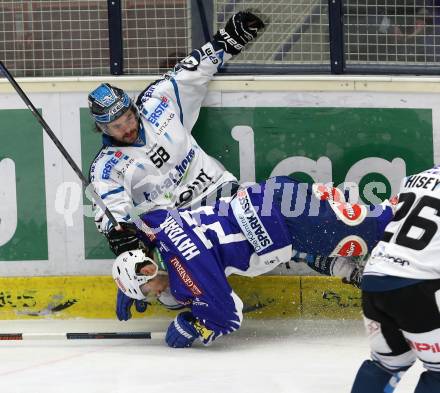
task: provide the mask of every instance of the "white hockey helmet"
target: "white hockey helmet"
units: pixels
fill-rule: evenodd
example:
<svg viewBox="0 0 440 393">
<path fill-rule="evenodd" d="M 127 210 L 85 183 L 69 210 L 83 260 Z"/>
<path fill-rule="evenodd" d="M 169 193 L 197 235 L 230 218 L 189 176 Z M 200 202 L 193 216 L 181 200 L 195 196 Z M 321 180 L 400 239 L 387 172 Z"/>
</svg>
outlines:
<svg viewBox="0 0 440 393">
<path fill-rule="evenodd" d="M 142 292 L 140 287 L 158 275 L 159 269 L 158 264 L 152 259 L 148 257 L 143 249 L 135 249 L 133 250 L 124 252 L 117 257 L 113 265 L 112 272 L 113 277 L 119 289 L 124 292 L 124 294 L 131 298 L 138 300 L 143 300 L 147 297 Z M 155 272 L 151 275 L 139 275 L 140 269 L 146 264 L 151 264 L 155 266 Z"/>
</svg>

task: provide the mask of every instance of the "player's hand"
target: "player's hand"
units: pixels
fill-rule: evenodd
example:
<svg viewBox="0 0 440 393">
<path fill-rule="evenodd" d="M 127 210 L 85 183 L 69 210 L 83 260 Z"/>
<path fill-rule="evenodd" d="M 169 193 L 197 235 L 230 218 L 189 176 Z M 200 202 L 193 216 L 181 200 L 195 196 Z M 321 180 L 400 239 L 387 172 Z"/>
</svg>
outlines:
<svg viewBox="0 0 440 393">
<path fill-rule="evenodd" d="M 239 54 L 246 44 L 254 38 L 256 38 L 259 30 L 265 27 L 264 22 L 258 17 L 250 12 L 238 12 L 231 17 L 224 28 L 219 30 L 214 36 L 214 41 L 218 44 L 228 53 L 232 55 L 236 55 Z"/>
<path fill-rule="evenodd" d="M 124 252 L 139 248 L 139 240 L 136 235 L 137 229 L 136 225 L 132 223 L 120 222 L 118 228 L 113 227 L 106 235 L 111 251 L 117 256 Z"/>
<path fill-rule="evenodd" d="M 351 285 L 358 289 L 360 289 L 361 288 L 363 272 L 363 267 L 361 266 L 355 266 L 349 277 L 346 277 L 342 278 L 342 283 Z"/>
<path fill-rule="evenodd" d="M 124 294 L 120 289 L 118 289 L 117 296 L 116 312 L 117 316 L 120 321 L 126 321 L 132 318 L 131 309 L 133 303 L 135 303 L 135 307 L 138 312 L 145 312 L 147 308 L 148 304 L 146 301 L 133 299 Z"/>
<path fill-rule="evenodd" d="M 179 314 L 169 326 L 167 331 L 165 340 L 168 346 L 175 348 L 180 348 L 191 347 L 193 342 L 199 335 L 195 327 L 196 320 L 191 312 L 187 311 Z"/>
<path fill-rule="evenodd" d="M 366 264 L 368 260 L 370 255 L 368 253 L 367 255 L 351 258 L 353 262 L 353 268 L 350 274 L 346 277 L 341 280 L 345 284 L 349 284 L 359 289 L 361 288 L 363 273 Z"/>
</svg>

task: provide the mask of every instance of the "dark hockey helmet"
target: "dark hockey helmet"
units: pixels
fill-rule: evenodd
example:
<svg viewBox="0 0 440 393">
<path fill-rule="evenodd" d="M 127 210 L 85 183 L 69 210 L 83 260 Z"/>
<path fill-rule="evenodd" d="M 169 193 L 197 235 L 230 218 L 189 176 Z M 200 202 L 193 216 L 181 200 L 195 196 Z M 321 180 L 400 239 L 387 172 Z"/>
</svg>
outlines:
<svg viewBox="0 0 440 393">
<path fill-rule="evenodd" d="M 131 98 L 123 90 L 111 85 L 107 83 L 104 83 L 99 86 L 89 94 L 88 98 L 89 108 L 93 119 L 99 124 L 105 125 L 117 119 L 131 108 L 134 107 Z"/>
</svg>

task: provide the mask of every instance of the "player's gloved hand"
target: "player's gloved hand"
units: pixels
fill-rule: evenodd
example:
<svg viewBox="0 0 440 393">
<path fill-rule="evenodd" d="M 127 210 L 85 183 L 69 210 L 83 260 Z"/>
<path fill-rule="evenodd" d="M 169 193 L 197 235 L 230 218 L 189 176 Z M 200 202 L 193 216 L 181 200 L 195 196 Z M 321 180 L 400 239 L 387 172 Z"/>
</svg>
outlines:
<svg viewBox="0 0 440 393">
<path fill-rule="evenodd" d="M 119 225 L 122 228 L 118 229 L 114 228 L 116 227 L 111 228 L 109 232 L 106 235 L 111 251 L 117 256 L 126 251 L 127 251 L 139 248 L 139 240 L 136 235 L 137 231 L 137 228 L 135 224 L 126 222 L 120 222 Z"/>
<path fill-rule="evenodd" d="M 360 289 L 362 281 L 363 272 L 363 268 L 361 267 L 355 267 L 348 278 L 346 277 L 342 278 L 342 283 L 352 285 L 357 288 Z"/>
<path fill-rule="evenodd" d="M 118 288 L 117 297 L 116 312 L 117 316 L 120 321 L 126 321 L 132 318 L 131 309 L 133 303 L 135 303 L 135 307 L 138 312 L 145 312 L 148 305 L 147 301 L 141 300 L 136 300 L 131 298 L 126 295 Z"/>
<path fill-rule="evenodd" d="M 257 31 L 265 27 L 265 25 L 262 20 L 250 12 L 238 12 L 231 17 L 224 28 L 219 30 L 214 36 L 214 41 L 223 49 L 228 53 L 232 55 L 238 55 L 247 43 L 257 36 Z"/>
<path fill-rule="evenodd" d="M 195 326 L 196 320 L 191 312 L 187 311 L 179 314 L 169 326 L 167 331 L 165 340 L 168 346 L 175 348 L 180 348 L 191 347 L 193 342 L 199 335 L 197 330 Z"/>
<path fill-rule="evenodd" d="M 353 268 L 350 274 L 342 279 L 343 284 L 348 284 L 352 285 L 357 288 L 360 288 L 361 286 L 364 268 L 369 257 L 369 255 L 363 255 L 365 256 L 361 256 L 352 258 L 354 263 L 352 264 Z"/>
</svg>

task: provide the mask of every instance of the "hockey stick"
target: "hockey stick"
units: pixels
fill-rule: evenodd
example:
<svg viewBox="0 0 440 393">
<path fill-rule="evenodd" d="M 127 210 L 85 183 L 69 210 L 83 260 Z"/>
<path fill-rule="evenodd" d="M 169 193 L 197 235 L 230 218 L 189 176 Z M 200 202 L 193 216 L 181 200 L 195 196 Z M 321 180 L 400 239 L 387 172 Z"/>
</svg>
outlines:
<svg viewBox="0 0 440 393">
<path fill-rule="evenodd" d="M 208 24 L 207 17 L 204 6 L 202 0 L 197 0 L 197 4 L 200 16 L 200 19 L 205 40 L 207 42 L 211 40 L 211 36 L 210 31 Z"/>
<path fill-rule="evenodd" d="M 161 332 L 102 332 L 92 333 L 86 332 L 88 333 L 0 333 L 0 341 L 11 341 L 34 340 L 60 340 L 97 339 L 162 339 L 165 337 L 165 333 Z"/>
<path fill-rule="evenodd" d="M 106 206 L 99 195 L 85 176 L 59 140 L 41 115 L 21 88 L 10 73 L 2 61 L 0 61 L 0 70 L 8 80 L 27 106 L 31 112 L 36 118 L 58 149 L 81 180 L 85 189 L 89 191 L 96 204 L 102 209 L 115 228 L 118 228 L 119 224 L 108 208 Z"/>
</svg>

